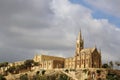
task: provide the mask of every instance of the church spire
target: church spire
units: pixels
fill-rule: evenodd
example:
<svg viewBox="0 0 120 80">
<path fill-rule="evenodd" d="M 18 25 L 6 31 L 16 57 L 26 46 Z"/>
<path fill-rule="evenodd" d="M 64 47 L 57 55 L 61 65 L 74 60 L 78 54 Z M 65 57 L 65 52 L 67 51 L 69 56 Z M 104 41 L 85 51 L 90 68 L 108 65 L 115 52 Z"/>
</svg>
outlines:
<svg viewBox="0 0 120 80">
<path fill-rule="evenodd" d="M 84 47 L 84 42 L 82 38 L 82 34 L 80 29 L 80 33 L 79 31 L 76 43 L 76 54 L 78 55 L 80 52 Z"/>
<path fill-rule="evenodd" d="M 80 41 L 82 38 L 82 36 L 81 29 L 78 35 L 78 38 L 76 38 Z"/>
</svg>

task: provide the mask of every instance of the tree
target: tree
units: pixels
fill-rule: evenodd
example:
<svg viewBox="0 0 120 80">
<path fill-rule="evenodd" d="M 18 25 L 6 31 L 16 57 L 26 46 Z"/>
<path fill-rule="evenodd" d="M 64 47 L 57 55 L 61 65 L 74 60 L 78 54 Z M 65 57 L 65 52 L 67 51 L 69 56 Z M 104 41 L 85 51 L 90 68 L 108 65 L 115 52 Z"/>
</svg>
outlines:
<svg viewBox="0 0 120 80">
<path fill-rule="evenodd" d="M 67 75 L 63 74 L 59 74 L 58 79 L 59 80 L 69 80 L 69 77 Z"/>
<path fill-rule="evenodd" d="M 6 78 L 2 75 L 0 73 L 0 80 L 6 80 Z"/>
<path fill-rule="evenodd" d="M 44 70 L 42 70 L 42 75 L 44 75 L 46 71 Z"/>
<path fill-rule="evenodd" d="M 21 70 L 26 69 L 26 65 L 22 64 L 21 66 L 20 64 L 20 68 Z"/>
<path fill-rule="evenodd" d="M 32 80 L 40 80 L 40 76 L 41 77 L 39 73 L 41 72 L 37 71 L 36 74 L 37 75 L 34 75 Z"/>
<path fill-rule="evenodd" d="M 108 64 L 107 65 L 106 63 L 102 65 L 102 68 L 110 68 Z"/>
<path fill-rule="evenodd" d="M 20 69 L 20 65 L 16 65 L 18 66 L 15 66 L 15 72 L 18 73 L 19 73 Z"/>
<path fill-rule="evenodd" d="M 119 67 L 120 66 L 120 62 L 116 61 L 115 64 Z"/>
<path fill-rule="evenodd" d="M 28 80 L 28 76 L 26 72 L 25 74 L 20 76 L 20 80 Z"/>
<path fill-rule="evenodd" d="M 107 79 L 108 80 L 120 80 L 120 77 L 117 75 L 113 73 L 111 73 L 109 72 L 106 77 Z"/>
<path fill-rule="evenodd" d="M 33 62 L 34 66 L 39 66 L 40 65 L 39 62 L 34 62 L 34 64 Z"/>
<path fill-rule="evenodd" d="M 0 67 L 7 67 L 8 66 L 8 62 L 2 62 L 1 64 L 0 62 Z"/>
<path fill-rule="evenodd" d="M 30 71 L 31 69 L 31 68 L 34 62 L 33 60 L 29 59 L 30 60 L 26 60 L 24 63 L 25 67 L 29 69 Z"/>
<path fill-rule="evenodd" d="M 69 71 L 70 70 L 66 69 L 65 72 L 68 73 Z"/>
<path fill-rule="evenodd" d="M 7 69 L 7 71 L 11 73 L 14 73 L 16 69 L 15 66 L 12 66 Z"/>
<path fill-rule="evenodd" d="M 110 61 L 109 64 L 110 68 L 114 69 L 113 68 L 113 66 L 114 66 L 112 61 Z"/>
<path fill-rule="evenodd" d="M 26 69 L 26 66 L 23 64 L 15 66 L 16 73 L 19 73 L 19 71 Z"/>
</svg>

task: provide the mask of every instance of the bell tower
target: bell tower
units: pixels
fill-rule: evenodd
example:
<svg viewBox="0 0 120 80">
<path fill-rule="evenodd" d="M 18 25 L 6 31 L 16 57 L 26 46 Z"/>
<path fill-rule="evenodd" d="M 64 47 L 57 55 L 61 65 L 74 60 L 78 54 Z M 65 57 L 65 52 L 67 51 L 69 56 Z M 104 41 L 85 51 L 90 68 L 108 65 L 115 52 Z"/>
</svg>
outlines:
<svg viewBox="0 0 120 80">
<path fill-rule="evenodd" d="M 76 43 L 76 56 L 79 55 L 80 51 L 84 48 L 84 39 L 83 41 L 82 36 L 81 31 L 80 31 L 77 38 Z"/>
</svg>

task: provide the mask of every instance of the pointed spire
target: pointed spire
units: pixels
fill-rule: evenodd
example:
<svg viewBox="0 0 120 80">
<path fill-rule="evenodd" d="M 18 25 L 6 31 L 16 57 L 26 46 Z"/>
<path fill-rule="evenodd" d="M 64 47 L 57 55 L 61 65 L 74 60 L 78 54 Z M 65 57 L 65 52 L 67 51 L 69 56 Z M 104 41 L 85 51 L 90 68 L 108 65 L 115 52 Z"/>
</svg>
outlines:
<svg viewBox="0 0 120 80">
<path fill-rule="evenodd" d="M 80 28 L 80 37 L 82 40 L 82 33 Z"/>
<path fill-rule="evenodd" d="M 99 50 L 100 56 L 101 54 L 101 47 Z"/>
<path fill-rule="evenodd" d="M 81 40 L 82 38 L 81 28 L 78 35 L 78 40 Z"/>
<path fill-rule="evenodd" d="M 80 51 L 84 48 L 84 42 L 82 38 L 81 29 L 80 31 L 77 38 L 76 43 L 76 52 L 77 54 L 81 52 Z"/>
</svg>

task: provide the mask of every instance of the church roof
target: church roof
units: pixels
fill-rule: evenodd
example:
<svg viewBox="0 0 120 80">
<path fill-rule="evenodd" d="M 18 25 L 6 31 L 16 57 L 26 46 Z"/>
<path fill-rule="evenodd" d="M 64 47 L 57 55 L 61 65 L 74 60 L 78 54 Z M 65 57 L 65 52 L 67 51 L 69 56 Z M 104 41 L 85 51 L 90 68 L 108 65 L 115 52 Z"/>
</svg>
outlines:
<svg viewBox="0 0 120 80">
<path fill-rule="evenodd" d="M 84 49 L 83 49 L 79 52 L 82 53 L 92 53 L 97 49 L 95 48 L 86 48 Z"/>
</svg>

